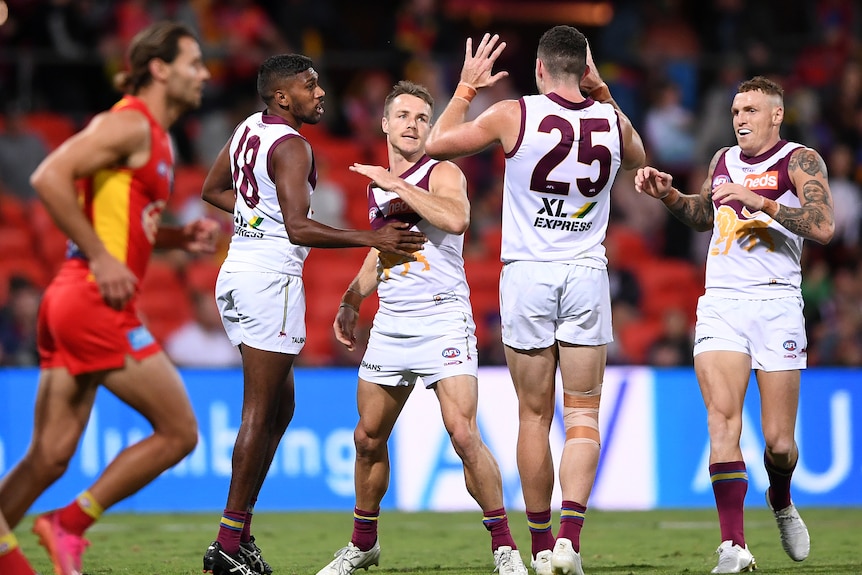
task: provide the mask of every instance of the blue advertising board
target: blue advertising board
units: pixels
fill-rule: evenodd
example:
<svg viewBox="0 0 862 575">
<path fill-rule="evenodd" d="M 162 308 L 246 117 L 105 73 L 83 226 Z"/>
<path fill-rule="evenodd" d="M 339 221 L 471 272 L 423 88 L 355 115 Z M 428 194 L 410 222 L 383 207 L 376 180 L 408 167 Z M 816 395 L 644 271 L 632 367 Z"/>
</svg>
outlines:
<svg viewBox="0 0 862 575">
<path fill-rule="evenodd" d="M 708 440 L 705 411 L 692 369 L 608 368 L 601 407 L 602 455 L 590 507 L 600 509 L 641 509 L 713 506 L 708 470 Z M 257 505 L 257 510 L 350 510 L 353 506 L 353 429 L 358 418 L 355 403 L 356 369 L 298 369 L 296 375 L 297 412 L 280 446 Z M 800 505 L 862 506 L 862 371 L 813 368 L 803 373 L 797 435 L 801 456 L 793 481 L 794 501 Z M 232 448 L 240 421 L 242 378 L 240 370 L 182 370 L 199 424 L 199 444 L 193 453 L 146 488 L 113 508 L 122 511 L 221 511 L 230 481 Z M 434 392 L 418 387 L 406 405 L 390 441 L 391 479 L 383 508 L 407 510 L 473 510 L 477 508 L 464 487 L 462 470 L 443 426 Z M 91 484 L 118 451 L 150 434 L 148 422 L 103 389 L 98 394 L 92 417 L 66 474 L 35 503 L 34 512 L 58 507 Z M 507 508 L 523 509 L 516 463 L 517 406 L 510 378 L 505 367 L 481 369 L 478 425 L 501 470 Z M 0 369 L 0 475 L 4 475 L 24 455 L 30 438 L 38 373 L 34 370 Z M 748 504 L 762 506 L 767 480 L 762 464 L 763 442 L 759 419 L 760 408 L 756 382 L 752 377 L 745 406 L 742 445 L 749 472 Z M 551 443 L 556 462 L 566 440 L 560 411 L 552 426 Z M 557 484 L 553 501 L 561 499 Z"/>
</svg>

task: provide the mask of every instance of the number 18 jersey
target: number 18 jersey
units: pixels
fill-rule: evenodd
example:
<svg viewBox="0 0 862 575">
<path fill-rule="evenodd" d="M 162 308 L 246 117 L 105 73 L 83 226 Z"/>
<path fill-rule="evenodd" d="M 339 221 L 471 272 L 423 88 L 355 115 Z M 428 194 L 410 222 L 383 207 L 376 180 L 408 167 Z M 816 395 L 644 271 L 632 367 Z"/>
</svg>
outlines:
<svg viewBox="0 0 862 575">
<path fill-rule="evenodd" d="M 233 186 L 236 193 L 236 201 L 234 211 L 234 232 L 226 259 L 222 267 L 225 271 L 270 271 L 301 276 L 305 258 L 309 252 L 309 248 L 292 243 L 286 230 L 271 170 L 271 156 L 278 145 L 291 138 L 304 138 L 280 117 L 259 112 L 250 116 L 235 129 L 229 148 Z M 316 169 L 313 162 L 307 180 L 307 191 L 310 197 L 316 184 Z"/>
<path fill-rule="evenodd" d="M 622 138 L 618 115 L 613 106 L 596 102 L 589 98 L 579 103 L 571 102 L 554 93 L 521 97 L 521 130 L 513 150 L 506 155 L 503 202 L 501 258 L 503 262 L 526 261 L 573 263 L 601 269 L 606 268 L 607 260 L 602 243 L 606 234 L 610 205 L 610 190 L 622 160 Z"/>
</svg>

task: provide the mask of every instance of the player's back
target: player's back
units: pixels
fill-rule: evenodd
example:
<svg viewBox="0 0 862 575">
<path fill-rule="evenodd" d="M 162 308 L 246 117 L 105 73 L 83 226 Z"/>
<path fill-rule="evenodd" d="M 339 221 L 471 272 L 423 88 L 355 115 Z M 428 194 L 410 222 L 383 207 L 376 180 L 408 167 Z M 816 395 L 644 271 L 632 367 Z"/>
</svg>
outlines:
<svg viewBox="0 0 862 575">
<path fill-rule="evenodd" d="M 228 271 L 271 271 L 293 275 L 301 275 L 304 262 L 310 248 L 293 244 L 288 236 L 271 171 L 271 155 L 278 145 L 292 138 L 304 138 L 280 117 L 259 112 L 250 116 L 235 129 L 229 147 L 233 184 L 236 195 L 234 214 L 234 233 L 223 268 Z M 310 196 L 316 183 L 316 172 L 313 162 L 307 178 L 307 191 Z"/>
<path fill-rule="evenodd" d="M 570 102 L 553 93 L 546 95 L 525 96 L 520 100 L 522 117 L 521 130 L 515 147 L 506 157 L 503 206 L 503 237 L 500 257 L 504 261 L 539 261 L 572 262 L 604 269 L 607 261 L 602 243 L 606 233 L 610 204 L 610 190 L 622 160 L 622 139 L 618 114 L 613 106 L 596 102 L 589 98 L 580 103 Z"/>
</svg>

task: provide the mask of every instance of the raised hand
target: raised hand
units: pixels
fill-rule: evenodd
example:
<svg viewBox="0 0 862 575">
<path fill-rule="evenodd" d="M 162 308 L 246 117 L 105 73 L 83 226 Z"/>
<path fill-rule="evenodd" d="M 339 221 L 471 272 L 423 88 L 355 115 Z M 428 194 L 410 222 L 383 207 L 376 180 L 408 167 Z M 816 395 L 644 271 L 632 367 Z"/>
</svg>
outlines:
<svg viewBox="0 0 862 575">
<path fill-rule="evenodd" d="M 461 73 L 460 81 L 476 89 L 494 85 L 499 80 L 508 76 L 508 72 L 502 71 L 493 74 L 492 70 L 496 61 L 506 46 L 505 42 L 498 43 L 500 35 L 486 33 L 479 44 L 474 55 L 472 49 L 472 38 L 466 38 L 465 60 Z"/>
</svg>

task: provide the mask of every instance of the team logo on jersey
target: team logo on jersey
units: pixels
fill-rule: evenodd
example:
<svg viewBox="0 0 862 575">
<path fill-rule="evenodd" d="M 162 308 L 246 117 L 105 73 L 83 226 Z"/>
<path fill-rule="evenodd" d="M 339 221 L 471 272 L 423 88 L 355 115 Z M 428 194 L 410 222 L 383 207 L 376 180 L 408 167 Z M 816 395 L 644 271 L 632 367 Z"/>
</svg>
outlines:
<svg viewBox="0 0 862 575">
<path fill-rule="evenodd" d="M 783 341 L 782 348 L 789 352 L 795 351 L 797 347 L 797 343 L 793 340 L 788 340 L 784 342 Z"/>
<path fill-rule="evenodd" d="M 742 185 L 752 190 L 778 190 L 778 171 L 769 171 L 764 173 L 746 175 Z"/>
<path fill-rule="evenodd" d="M 750 251 L 758 245 L 764 246 L 769 251 L 775 251 L 775 243 L 768 229 L 768 222 L 755 219 L 741 219 L 733 208 L 724 204 L 715 211 L 715 223 L 717 231 L 717 237 L 710 250 L 710 255 L 727 255 L 734 244 L 746 251 Z"/>
<path fill-rule="evenodd" d="M 729 176 L 722 174 L 714 177 L 712 184 L 712 189 L 715 189 L 717 187 L 730 181 Z"/>
<path fill-rule="evenodd" d="M 452 359 L 458 357 L 462 353 L 458 349 L 453 347 L 449 347 L 442 351 L 442 356 L 447 359 Z"/>
<path fill-rule="evenodd" d="M 142 210 L 141 219 L 141 224 L 144 232 L 148 240 L 151 244 L 155 243 L 156 237 L 161 221 L 161 214 L 165 207 L 166 202 L 162 200 L 158 200 L 149 204 Z"/>
</svg>

